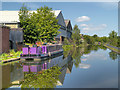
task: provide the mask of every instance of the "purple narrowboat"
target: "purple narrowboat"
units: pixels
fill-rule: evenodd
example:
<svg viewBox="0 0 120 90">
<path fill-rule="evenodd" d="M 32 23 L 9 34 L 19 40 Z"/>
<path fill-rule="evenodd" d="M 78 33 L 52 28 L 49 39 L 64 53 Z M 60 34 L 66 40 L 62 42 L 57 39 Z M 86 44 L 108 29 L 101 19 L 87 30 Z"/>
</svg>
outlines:
<svg viewBox="0 0 120 90">
<path fill-rule="evenodd" d="M 24 59 L 28 60 L 32 59 L 36 60 L 35 59 L 39 60 L 40 59 L 51 57 L 57 54 L 62 53 L 63 53 L 62 45 L 60 44 L 53 44 L 51 45 L 43 45 L 40 47 L 26 47 L 22 48 L 23 53 L 20 55 L 20 59 Z"/>
</svg>

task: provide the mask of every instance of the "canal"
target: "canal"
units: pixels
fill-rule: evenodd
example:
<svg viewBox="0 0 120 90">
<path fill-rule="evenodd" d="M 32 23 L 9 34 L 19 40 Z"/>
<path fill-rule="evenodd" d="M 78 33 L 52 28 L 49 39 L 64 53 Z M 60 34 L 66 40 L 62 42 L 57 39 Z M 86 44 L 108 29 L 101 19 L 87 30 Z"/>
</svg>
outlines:
<svg viewBox="0 0 120 90">
<path fill-rule="evenodd" d="M 118 88 L 118 57 L 120 57 L 118 54 L 102 46 L 86 46 L 88 47 L 76 48 L 69 48 L 64 50 L 64 55 L 58 55 L 48 60 L 40 61 L 20 61 L 9 63 L 4 64 L 1 66 L 0 75 L 2 79 L 1 78 L 0 84 L 0 88 L 8 90 L 12 88 L 55 88 L 53 87 L 60 88 Z"/>
</svg>

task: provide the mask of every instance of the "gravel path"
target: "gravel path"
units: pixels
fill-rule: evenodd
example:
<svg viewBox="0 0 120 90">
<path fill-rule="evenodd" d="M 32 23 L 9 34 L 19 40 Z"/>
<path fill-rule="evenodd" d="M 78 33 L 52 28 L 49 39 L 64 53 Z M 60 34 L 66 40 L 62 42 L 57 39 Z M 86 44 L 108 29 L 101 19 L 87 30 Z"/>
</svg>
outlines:
<svg viewBox="0 0 120 90">
<path fill-rule="evenodd" d="M 120 50 L 120 48 L 113 46 L 112 46 L 108 44 L 107 45 L 107 46 Z"/>
</svg>

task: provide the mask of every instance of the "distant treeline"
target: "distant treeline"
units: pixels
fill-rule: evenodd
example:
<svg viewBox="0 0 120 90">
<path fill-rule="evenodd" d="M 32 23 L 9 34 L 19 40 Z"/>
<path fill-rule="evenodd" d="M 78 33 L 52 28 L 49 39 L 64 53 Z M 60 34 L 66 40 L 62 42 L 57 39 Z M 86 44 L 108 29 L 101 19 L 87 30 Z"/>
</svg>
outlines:
<svg viewBox="0 0 120 90">
<path fill-rule="evenodd" d="M 108 37 L 106 36 L 100 37 L 97 35 L 96 34 L 92 36 L 88 35 L 84 35 L 80 34 L 80 28 L 79 30 L 78 25 L 75 25 L 73 29 L 72 35 L 71 39 L 65 39 L 64 42 L 65 45 L 72 45 L 76 46 L 85 45 L 98 45 L 105 44 L 103 43 L 109 44 L 113 46 L 120 47 L 120 36 L 117 35 L 117 31 L 116 33 L 114 30 L 110 32 Z"/>
</svg>

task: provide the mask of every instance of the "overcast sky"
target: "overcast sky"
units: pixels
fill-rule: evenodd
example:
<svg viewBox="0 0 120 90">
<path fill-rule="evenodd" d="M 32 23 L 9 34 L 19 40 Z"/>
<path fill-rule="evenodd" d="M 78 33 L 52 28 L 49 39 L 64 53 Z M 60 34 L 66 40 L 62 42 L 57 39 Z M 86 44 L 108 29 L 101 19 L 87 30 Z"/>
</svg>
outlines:
<svg viewBox="0 0 120 90">
<path fill-rule="evenodd" d="M 99 36 L 108 36 L 108 35 L 112 30 L 116 30 L 114 31 L 118 32 L 118 4 L 117 2 L 113 2 L 112 1 L 110 2 L 25 2 L 26 6 L 32 10 L 35 10 L 40 7 L 45 5 L 52 8 L 54 10 L 62 10 L 62 12 L 65 20 L 66 19 L 70 19 L 73 27 L 76 23 L 78 25 L 80 29 L 82 34 L 92 35 L 97 34 Z M 6 1 L 6 2 L 2 2 L 2 10 L 19 10 L 23 3 L 24 2 L 8 2 Z"/>
</svg>

